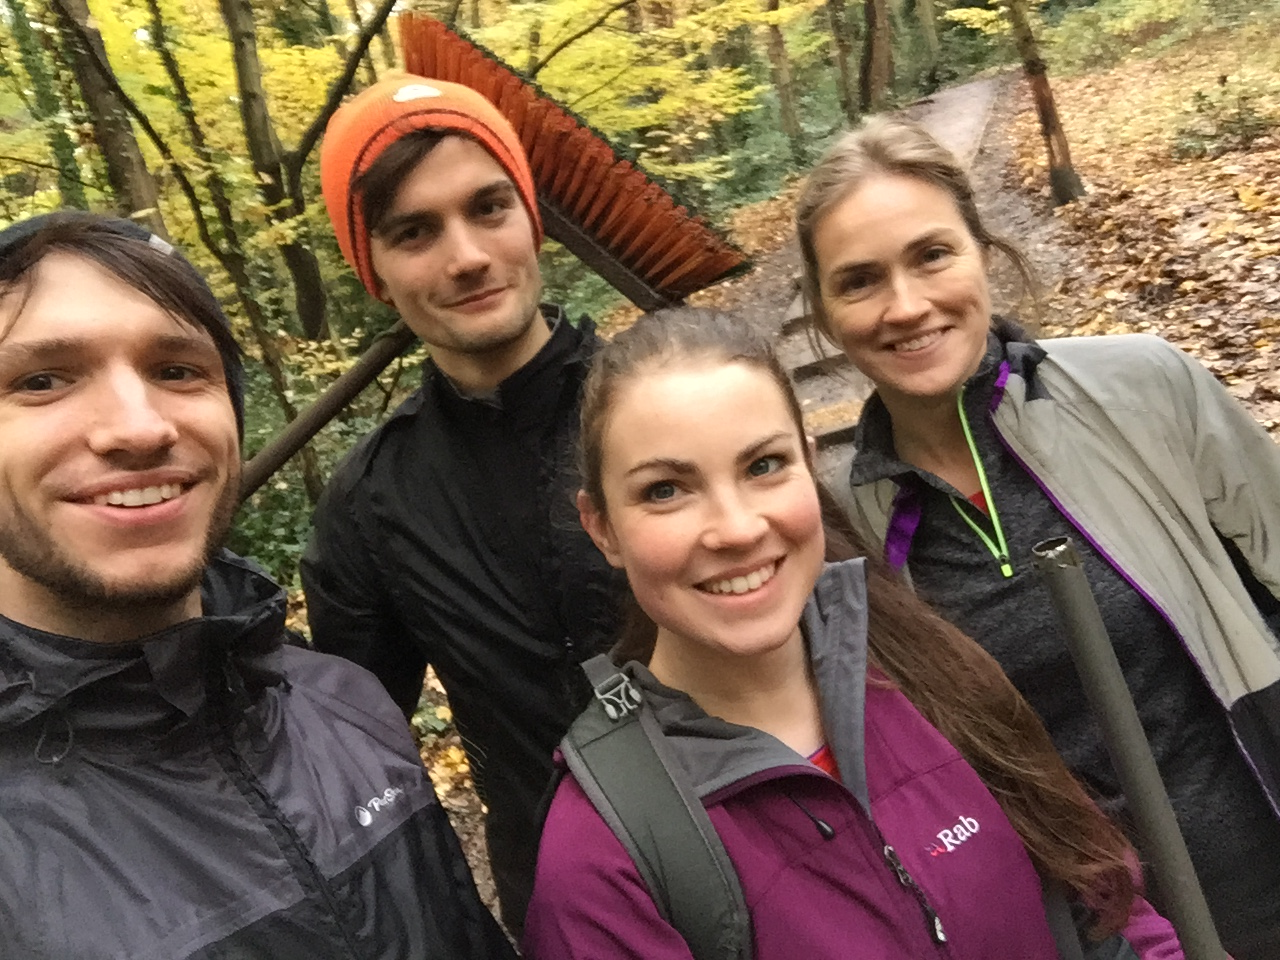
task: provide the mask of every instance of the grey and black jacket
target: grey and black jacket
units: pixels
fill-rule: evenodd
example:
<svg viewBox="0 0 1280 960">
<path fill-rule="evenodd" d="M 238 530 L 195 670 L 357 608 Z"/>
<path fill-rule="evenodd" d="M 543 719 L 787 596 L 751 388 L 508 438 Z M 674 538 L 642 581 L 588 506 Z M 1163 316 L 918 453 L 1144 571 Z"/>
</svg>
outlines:
<svg viewBox="0 0 1280 960">
<path fill-rule="evenodd" d="M 1001 443 L 1085 538 L 1169 624 L 1227 714 L 1237 744 L 1275 809 L 1280 811 L 1280 644 L 1274 631 L 1280 590 L 1280 448 L 1201 364 L 1161 339 L 1145 334 L 1006 343 L 991 408 L 991 423 Z M 908 563 L 911 525 L 897 481 L 888 477 L 840 490 L 854 526 L 899 566 Z"/>
<path fill-rule="evenodd" d="M 225 553 L 211 564 L 204 584 L 204 615 L 135 643 L 106 646 L 43 633 L 0 618 L 0 957 L 4 960 L 394 960 L 476 960 L 513 956 L 496 923 L 480 902 L 456 837 L 432 790 L 401 715 L 370 674 L 339 659 L 284 644 L 284 594 L 248 563 Z"/>
</svg>

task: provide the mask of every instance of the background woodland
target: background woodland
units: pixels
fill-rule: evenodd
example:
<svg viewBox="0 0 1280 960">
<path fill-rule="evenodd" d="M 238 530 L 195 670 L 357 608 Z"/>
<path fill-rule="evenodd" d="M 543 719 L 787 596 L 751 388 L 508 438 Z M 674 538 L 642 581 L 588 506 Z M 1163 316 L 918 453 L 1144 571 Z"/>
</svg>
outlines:
<svg viewBox="0 0 1280 960">
<path fill-rule="evenodd" d="M 246 455 L 252 455 L 342 372 L 395 316 L 367 296 L 338 253 L 320 198 L 316 147 L 326 122 L 342 97 L 398 69 L 394 11 L 418 9 L 444 20 L 527 75 L 584 119 L 754 254 L 786 240 L 788 209 L 778 202 L 833 136 L 864 113 L 906 105 L 942 85 L 1021 63 L 1011 21 L 1029 24 L 1054 77 L 1065 78 L 1057 99 L 1067 133 L 1087 126 L 1085 180 L 1101 178 L 1105 203 L 1092 196 L 1073 215 L 1081 238 L 1104 238 L 1088 256 L 1106 257 L 1150 241 L 1151 212 L 1135 202 L 1131 180 L 1158 173 L 1113 164 L 1108 144 L 1167 166 L 1209 164 L 1262 149 L 1276 156 L 1272 134 L 1280 109 L 1280 2 L 1257 0 L 878 0 L 301 0 L 0 0 L 0 225 L 46 210 L 75 207 L 134 215 L 179 245 L 211 280 L 250 359 Z M 403 356 L 247 503 L 232 544 L 293 585 L 312 506 L 336 460 L 415 386 L 421 351 Z M 601 318 L 619 305 L 614 291 L 552 243 L 542 257 L 550 298 Z M 1046 193 L 1034 114 L 1020 120 L 1022 187 Z M 1135 98 L 1166 91 L 1157 106 L 1138 112 L 1086 82 L 1123 70 Z M 1122 304 L 1143 278 L 1121 263 L 1106 290 L 1095 288 L 1100 310 Z M 1236 197 L 1273 228 L 1278 200 L 1264 185 Z M 1240 242 L 1240 233 L 1211 227 L 1201 242 Z M 1166 68 L 1170 56 L 1192 57 L 1195 67 Z"/>
</svg>

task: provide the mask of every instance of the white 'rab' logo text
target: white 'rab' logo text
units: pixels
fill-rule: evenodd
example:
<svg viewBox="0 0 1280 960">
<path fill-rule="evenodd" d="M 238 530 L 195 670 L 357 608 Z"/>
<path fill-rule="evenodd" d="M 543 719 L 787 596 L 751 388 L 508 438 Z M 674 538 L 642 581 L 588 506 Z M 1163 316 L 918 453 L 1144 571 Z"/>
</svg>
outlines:
<svg viewBox="0 0 1280 960">
<path fill-rule="evenodd" d="M 954 826 L 941 831 L 936 835 L 939 842 L 930 845 L 927 850 L 931 856 L 937 856 L 951 852 L 968 839 L 979 831 L 979 823 L 974 818 L 962 816 Z"/>
</svg>

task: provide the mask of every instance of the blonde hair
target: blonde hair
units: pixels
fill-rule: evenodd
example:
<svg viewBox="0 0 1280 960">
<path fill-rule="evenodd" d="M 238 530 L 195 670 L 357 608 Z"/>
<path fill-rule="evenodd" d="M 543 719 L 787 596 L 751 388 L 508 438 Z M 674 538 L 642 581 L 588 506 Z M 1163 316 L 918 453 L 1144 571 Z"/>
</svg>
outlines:
<svg viewBox="0 0 1280 960">
<path fill-rule="evenodd" d="M 1029 261 L 1012 243 L 988 231 L 976 206 L 972 183 L 957 158 L 919 124 L 901 119 L 878 116 L 869 118 L 830 147 L 810 173 L 798 201 L 795 218 L 803 264 L 802 288 L 816 332 L 838 346 L 840 342 L 832 334 L 821 296 L 820 275 L 814 241 L 815 231 L 833 207 L 872 177 L 890 175 L 913 177 L 943 190 L 951 196 L 971 237 L 984 252 L 993 248 L 1006 255 L 1032 294 L 1038 288 Z"/>
</svg>

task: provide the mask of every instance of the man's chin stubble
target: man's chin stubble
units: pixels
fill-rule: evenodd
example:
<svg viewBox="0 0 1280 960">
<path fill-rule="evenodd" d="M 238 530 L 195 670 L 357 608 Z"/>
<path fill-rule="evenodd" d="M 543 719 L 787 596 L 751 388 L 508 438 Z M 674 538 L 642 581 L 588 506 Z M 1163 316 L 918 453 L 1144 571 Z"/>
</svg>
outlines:
<svg viewBox="0 0 1280 960">
<path fill-rule="evenodd" d="M 144 584 L 113 584 L 87 567 L 74 561 L 25 515 L 12 516 L 0 528 L 0 557 L 17 573 L 41 587 L 69 609 L 80 612 L 100 611 L 104 615 L 116 613 L 159 611 L 182 602 L 201 584 L 206 568 L 225 543 L 238 505 L 239 474 L 237 470 L 220 494 L 211 517 L 202 551 L 188 568 L 159 582 Z"/>
</svg>

